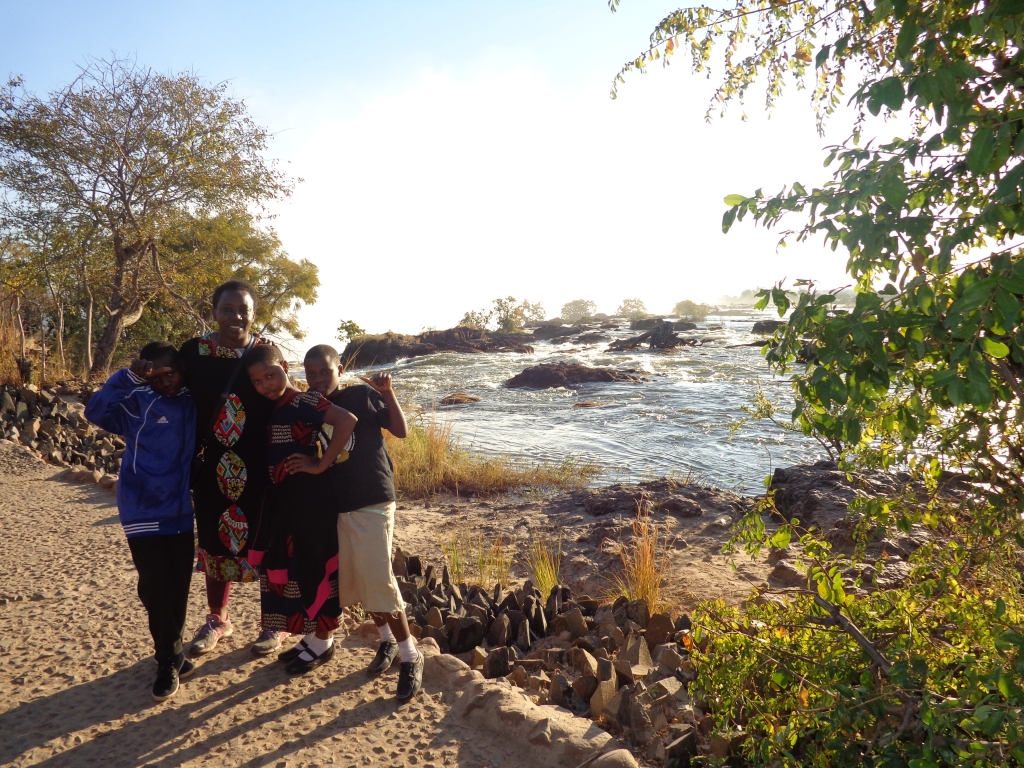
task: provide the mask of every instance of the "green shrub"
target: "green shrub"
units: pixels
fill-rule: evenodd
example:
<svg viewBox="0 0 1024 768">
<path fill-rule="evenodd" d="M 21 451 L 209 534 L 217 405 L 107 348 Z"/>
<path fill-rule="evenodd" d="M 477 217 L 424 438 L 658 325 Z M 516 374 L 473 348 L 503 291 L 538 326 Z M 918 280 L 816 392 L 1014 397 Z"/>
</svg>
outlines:
<svg viewBox="0 0 1024 768">
<path fill-rule="evenodd" d="M 692 661 L 698 676 L 691 688 L 709 707 L 717 730 L 743 729 L 742 756 L 754 765 L 843 767 L 868 765 L 930 767 L 1004 765 L 1024 761 L 1024 689 L 1024 612 L 1018 543 L 1024 533 L 1019 519 L 1009 527 L 999 522 L 1003 514 L 988 507 L 976 513 L 950 504 L 932 505 L 920 517 L 929 521 L 940 540 L 922 547 L 910 557 L 911 575 L 901 587 L 857 594 L 842 576 L 851 563 L 831 554 L 828 545 L 803 536 L 813 592 L 788 593 L 784 598 L 761 597 L 740 608 L 729 608 L 720 602 L 703 602 L 695 610 Z M 800 529 L 787 524 L 774 533 L 766 530 L 757 511 L 746 517 L 735 542 L 781 544 Z M 864 511 L 868 521 L 888 503 Z"/>
</svg>

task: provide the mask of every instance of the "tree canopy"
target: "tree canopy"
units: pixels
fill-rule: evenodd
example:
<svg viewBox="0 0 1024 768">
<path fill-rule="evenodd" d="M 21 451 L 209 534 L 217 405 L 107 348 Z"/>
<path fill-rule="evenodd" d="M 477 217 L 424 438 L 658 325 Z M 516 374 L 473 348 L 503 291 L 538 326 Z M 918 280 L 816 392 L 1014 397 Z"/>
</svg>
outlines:
<svg viewBox="0 0 1024 768">
<path fill-rule="evenodd" d="M 638 319 L 642 319 L 648 315 L 646 307 L 642 300 L 634 298 L 635 299 L 626 299 L 621 302 L 615 313 L 618 316 L 623 316 L 633 320 Z"/>
<path fill-rule="evenodd" d="M 100 308 L 92 371 L 107 369 L 124 330 L 139 321 L 149 303 L 174 304 L 198 321 L 202 313 L 194 289 L 225 273 L 225 263 L 207 260 L 228 251 L 190 249 L 182 244 L 182 232 L 198 233 L 197 222 L 204 221 L 213 228 L 232 222 L 257 238 L 268 238 L 262 250 L 268 261 L 256 277 L 266 290 L 275 324 L 292 331 L 294 302 L 315 299 L 315 268 L 308 262 L 292 262 L 284 255 L 273 233 L 258 233 L 254 214 L 270 201 L 290 193 L 293 182 L 264 157 L 270 134 L 251 120 L 243 102 L 228 96 L 226 84 L 209 85 L 192 73 L 162 76 L 129 60 L 93 60 L 69 85 L 43 97 L 28 93 L 17 78 L 0 90 L 0 225 L 7 239 L 27 244 L 42 282 L 71 281 L 82 288 L 89 314 L 87 354 L 92 350 L 92 304 Z M 56 306 L 54 314 L 63 317 L 65 307 Z M 75 291 L 58 292 L 69 300 Z"/>
<path fill-rule="evenodd" d="M 693 322 L 703 321 L 707 316 L 711 309 L 709 305 L 696 303 L 690 300 L 684 300 L 677 303 L 671 313 L 681 320 Z"/>
<path fill-rule="evenodd" d="M 796 519 L 770 530 L 757 512 L 746 516 L 738 538 L 755 551 L 764 544 L 782 548 L 798 537 L 815 596 L 801 595 L 782 606 L 768 602 L 744 614 L 710 605 L 696 617 L 711 635 L 707 653 L 695 660 L 705 700 L 715 701 L 715 727 L 747 729 L 742 755 L 762 765 L 992 765 L 1024 762 L 1024 661 L 1020 572 L 1024 491 L 1024 328 L 1020 325 L 1024 308 L 1024 2 L 920 0 L 739 2 L 726 9 L 684 8 L 670 13 L 656 26 L 646 50 L 621 68 L 612 95 L 629 74 L 686 51 L 694 72 L 705 72 L 720 55 L 722 73 L 707 115 L 763 87 L 768 109 L 792 83 L 809 91 L 821 130 L 846 97 L 857 118 L 852 135 L 828 148 L 825 164 L 835 169 L 830 181 L 814 189 L 796 182 L 774 193 L 739 190 L 725 199 L 724 231 L 747 219 L 780 232 L 782 242 L 820 237 L 831 250 L 843 249 L 857 298 L 852 309 L 837 306 L 836 294 L 803 281 L 762 291 L 760 306 L 774 305 L 788 321 L 766 353 L 774 369 L 793 374 L 797 424 L 839 448 L 845 469 L 906 469 L 923 484 L 902 496 L 857 502 L 859 544 L 894 530 L 927 530 L 934 540 L 910 556 L 910 573 L 900 587 L 855 594 L 865 579 Z M 938 491 L 949 469 L 973 481 L 955 502 Z M 889 141 L 868 140 L 884 119 L 897 115 L 884 129 L 900 134 Z"/>
<path fill-rule="evenodd" d="M 498 298 L 493 301 L 493 308 L 489 310 L 470 311 L 466 312 L 458 324 L 459 326 L 484 330 L 488 329 L 493 322 L 496 331 L 503 333 L 512 333 L 521 331 L 528 323 L 540 322 L 545 318 L 542 303 L 525 300 L 519 303 L 514 297 L 510 296 L 505 298 Z"/>
<path fill-rule="evenodd" d="M 568 302 L 562 306 L 560 316 L 563 321 L 572 322 L 578 322 L 582 320 L 588 319 L 594 315 L 596 311 L 596 305 L 594 301 L 580 299 Z"/>
</svg>

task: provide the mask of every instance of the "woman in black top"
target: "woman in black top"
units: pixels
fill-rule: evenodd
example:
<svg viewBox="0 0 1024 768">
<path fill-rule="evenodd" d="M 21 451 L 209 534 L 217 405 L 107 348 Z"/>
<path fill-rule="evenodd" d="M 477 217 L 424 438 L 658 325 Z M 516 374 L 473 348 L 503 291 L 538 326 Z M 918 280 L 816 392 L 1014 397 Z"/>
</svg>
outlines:
<svg viewBox="0 0 1024 768">
<path fill-rule="evenodd" d="M 220 639 L 234 631 L 227 611 L 231 583 L 258 581 L 258 573 L 248 560 L 248 551 L 258 532 L 265 493 L 268 486 L 266 431 L 272 404 L 258 394 L 239 362 L 244 352 L 255 345 L 273 343 L 249 331 L 254 318 L 255 292 L 249 284 L 235 280 L 222 284 L 213 292 L 213 314 L 218 330 L 185 342 L 181 349 L 187 384 L 197 407 L 197 458 L 193 468 L 192 483 L 198 541 L 197 570 L 205 573 L 209 612 L 205 623 L 197 632 L 190 651 L 196 656 L 211 651 Z M 283 633 L 263 630 L 252 649 L 261 656 L 278 649 Z"/>
</svg>

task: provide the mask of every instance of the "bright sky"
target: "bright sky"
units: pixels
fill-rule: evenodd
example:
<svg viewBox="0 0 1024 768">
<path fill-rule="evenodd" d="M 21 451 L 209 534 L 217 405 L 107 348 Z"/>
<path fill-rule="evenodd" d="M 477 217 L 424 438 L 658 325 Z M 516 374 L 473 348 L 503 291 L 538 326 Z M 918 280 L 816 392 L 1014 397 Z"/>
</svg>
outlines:
<svg viewBox="0 0 1024 768">
<path fill-rule="evenodd" d="M 275 227 L 292 257 L 310 259 L 320 267 L 320 300 L 301 315 L 311 343 L 332 342 L 340 319 L 352 320 L 373 332 L 451 327 L 470 309 L 480 309 L 500 295 L 542 302 L 551 317 L 569 300 L 585 297 L 611 313 L 623 298 L 641 298 L 651 312 L 667 312 L 680 299 L 707 301 L 786 278 L 817 278 L 826 288 L 844 284 L 844 256 L 814 242 L 776 250 L 777 235 L 744 222 L 721 234 L 724 195 L 825 180 L 823 146 L 846 136 L 846 121 L 836 120 L 825 140 L 817 136 L 807 94 L 792 89 L 769 121 L 762 113 L 760 92 L 748 101 L 746 124 L 738 107 L 707 125 L 704 116 L 712 83 L 691 74 L 682 55 L 668 68 L 628 77 L 616 101 L 607 98 L 610 84 L 621 63 L 641 51 L 654 24 L 676 6 L 671 0 L 626 0 L 614 15 L 603 0 L 417 1 L 198 2 L 146 3 L 0 0 L 0 76 L 21 74 L 32 91 L 44 92 L 69 81 L 88 56 L 130 55 L 161 72 L 193 69 L 210 81 L 230 81 L 233 95 L 245 99 L 254 118 L 277 134 L 270 150 L 303 180 L 293 197 L 276 207 Z"/>
</svg>

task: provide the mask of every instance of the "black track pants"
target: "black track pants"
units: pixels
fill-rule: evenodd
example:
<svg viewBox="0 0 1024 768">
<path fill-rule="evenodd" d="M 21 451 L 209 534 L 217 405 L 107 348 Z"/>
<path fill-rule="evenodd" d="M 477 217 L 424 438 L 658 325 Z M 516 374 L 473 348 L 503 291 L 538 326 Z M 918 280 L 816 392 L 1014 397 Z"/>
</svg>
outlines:
<svg viewBox="0 0 1024 768">
<path fill-rule="evenodd" d="M 149 627 L 153 638 L 156 660 L 160 663 L 171 662 L 183 651 L 182 636 L 186 619 L 189 592 L 193 569 L 195 550 L 193 533 L 148 536 L 127 539 L 134 563 L 139 575 L 138 594 L 148 614 Z"/>
</svg>

